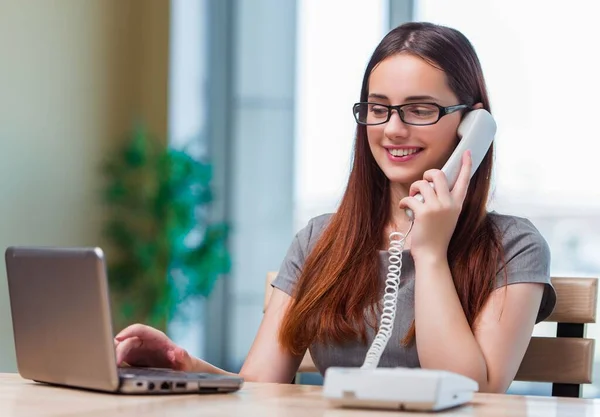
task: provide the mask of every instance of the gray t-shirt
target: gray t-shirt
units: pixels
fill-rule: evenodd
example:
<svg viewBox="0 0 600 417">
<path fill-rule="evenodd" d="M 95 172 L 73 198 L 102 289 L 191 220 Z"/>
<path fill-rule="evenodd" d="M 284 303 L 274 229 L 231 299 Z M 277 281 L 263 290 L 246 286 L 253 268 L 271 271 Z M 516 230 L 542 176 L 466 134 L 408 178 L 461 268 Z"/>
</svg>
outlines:
<svg viewBox="0 0 600 417">
<path fill-rule="evenodd" d="M 501 232 L 506 261 L 507 277 L 499 270 L 497 278 L 497 288 L 507 283 L 535 282 L 546 284 L 536 322 L 542 321 L 550 315 L 556 303 L 556 294 L 550 282 L 550 250 L 544 238 L 529 220 L 517 217 L 497 214 L 493 211 L 489 214 Z M 414 282 L 415 272 L 414 263 L 409 250 L 404 250 L 396 316 L 392 336 L 381 357 L 379 367 L 420 367 L 416 346 L 413 342 L 408 348 L 399 343 L 392 343 L 391 340 L 399 340 L 407 333 L 414 318 Z M 288 294 L 293 296 L 293 290 L 306 258 L 318 240 L 332 215 L 326 214 L 310 220 L 307 226 L 297 233 L 272 285 Z M 341 345 L 318 343 L 313 343 L 309 349 L 315 364 L 322 375 L 329 366 L 360 367 L 375 335 L 373 329 L 367 326 L 368 345 L 358 341 L 349 341 Z M 380 279 L 384 285 L 389 253 L 383 250 L 379 252 L 380 262 Z"/>
</svg>

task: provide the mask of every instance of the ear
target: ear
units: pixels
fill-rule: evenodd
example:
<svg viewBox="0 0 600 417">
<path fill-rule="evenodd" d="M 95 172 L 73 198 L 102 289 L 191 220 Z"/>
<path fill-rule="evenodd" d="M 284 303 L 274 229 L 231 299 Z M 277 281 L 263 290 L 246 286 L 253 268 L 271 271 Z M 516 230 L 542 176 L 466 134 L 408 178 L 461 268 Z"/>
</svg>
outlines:
<svg viewBox="0 0 600 417">
<path fill-rule="evenodd" d="M 477 103 L 472 106 L 472 109 L 481 109 L 483 108 L 483 104 L 480 102 Z"/>
</svg>

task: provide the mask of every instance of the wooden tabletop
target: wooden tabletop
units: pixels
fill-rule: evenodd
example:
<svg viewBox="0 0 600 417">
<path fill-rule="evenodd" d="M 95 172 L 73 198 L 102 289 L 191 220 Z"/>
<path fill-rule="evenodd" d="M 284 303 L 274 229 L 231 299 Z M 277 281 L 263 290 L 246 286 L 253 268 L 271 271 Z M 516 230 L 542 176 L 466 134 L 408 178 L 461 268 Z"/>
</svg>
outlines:
<svg viewBox="0 0 600 417">
<path fill-rule="evenodd" d="M 73 389 L 53 387 L 24 380 L 15 374 L 0 374 L 0 417 L 34 416 L 38 417 L 59 416 L 167 416 L 172 417 L 185 416 L 302 417 L 322 416 L 327 417 L 390 416 L 483 416 L 490 417 L 499 416 L 508 417 L 517 416 L 544 417 L 567 416 L 572 417 L 600 415 L 600 400 L 584 399 L 561 399 L 550 397 L 531 397 L 485 394 L 477 394 L 471 404 L 452 410 L 439 413 L 413 413 L 405 412 L 352 410 L 333 408 L 321 396 L 321 387 L 297 385 L 253 383 L 246 383 L 239 392 L 227 394 L 201 395 L 132 396 L 97 393 Z"/>
</svg>

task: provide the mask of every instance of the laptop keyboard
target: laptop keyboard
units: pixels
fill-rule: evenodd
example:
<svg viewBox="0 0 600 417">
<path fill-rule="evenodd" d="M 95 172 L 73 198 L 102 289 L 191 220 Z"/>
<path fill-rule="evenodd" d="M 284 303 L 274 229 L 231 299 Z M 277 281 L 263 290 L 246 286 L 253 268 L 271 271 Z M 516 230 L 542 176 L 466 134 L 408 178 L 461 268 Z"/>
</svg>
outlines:
<svg viewBox="0 0 600 417">
<path fill-rule="evenodd" d="M 150 368 L 128 367 L 118 368 L 119 376 L 127 378 L 151 378 L 174 379 L 180 379 L 193 380 L 204 379 L 208 377 L 208 375 L 199 373 L 192 373 L 160 368 Z"/>
</svg>

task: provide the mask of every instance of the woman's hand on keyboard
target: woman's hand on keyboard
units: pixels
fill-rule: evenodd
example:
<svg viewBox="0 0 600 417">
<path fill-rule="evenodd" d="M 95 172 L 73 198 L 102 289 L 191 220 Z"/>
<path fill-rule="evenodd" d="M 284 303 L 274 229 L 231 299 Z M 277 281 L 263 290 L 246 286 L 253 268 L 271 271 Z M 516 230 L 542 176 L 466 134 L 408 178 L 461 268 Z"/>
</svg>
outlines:
<svg viewBox="0 0 600 417">
<path fill-rule="evenodd" d="M 192 371 L 196 361 L 190 356 L 186 350 L 178 346 L 162 332 L 152 327 L 141 324 L 135 324 L 124 328 L 115 338 L 115 343 L 116 357 L 118 366 L 130 366 L 149 367 L 166 368 L 183 371 Z"/>
</svg>

